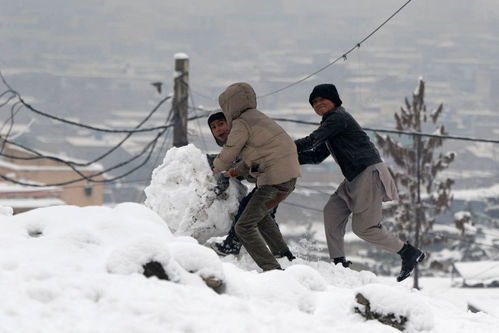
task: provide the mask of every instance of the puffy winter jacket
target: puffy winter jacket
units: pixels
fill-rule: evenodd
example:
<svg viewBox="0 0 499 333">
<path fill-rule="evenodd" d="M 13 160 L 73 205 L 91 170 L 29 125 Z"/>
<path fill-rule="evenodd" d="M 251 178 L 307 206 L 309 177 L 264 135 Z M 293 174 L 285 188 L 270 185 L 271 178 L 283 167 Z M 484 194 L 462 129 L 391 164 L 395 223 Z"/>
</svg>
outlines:
<svg viewBox="0 0 499 333">
<path fill-rule="evenodd" d="M 257 186 L 279 184 L 300 176 L 300 167 L 295 143 L 291 138 L 278 124 L 263 113 L 256 109 L 256 96 L 252 87 L 246 83 L 236 83 L 229 86 L 219 97 L 219 102 L 231 130 L 223 149 L 214 161 L 215 171 L 227 170 L 235 159 L 239 156 L 242 160 L 236 168 L 237 175 L 243 176 L 248 173 L 257 179 Z"/>
</svg>

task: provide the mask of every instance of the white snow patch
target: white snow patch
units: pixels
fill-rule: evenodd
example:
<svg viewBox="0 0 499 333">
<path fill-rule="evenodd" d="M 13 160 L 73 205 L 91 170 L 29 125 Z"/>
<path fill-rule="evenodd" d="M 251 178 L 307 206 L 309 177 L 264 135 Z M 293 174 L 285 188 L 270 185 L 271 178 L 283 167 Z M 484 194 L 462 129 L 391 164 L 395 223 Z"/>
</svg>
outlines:
<svg viewBox="0 0 499 333">
<path fill-rule="evenodd" d="M 211 237 L 225 235 L 230 228 L 233 218 L 239 206 L 239 201 L 243 195 L 233 181 L 223 195 L 217 196 L 214 191 L 216 181 L 210 168 L 204 153 L 191 144 L 184 147 L 172 148 L 167 152 L 162 164 L 153 171 L 151 184 L 144 190 L 147 198 L 145 204 L 159 215 L 167 222 L 169 227 L 175 235 L 192 236 L 202 244 Z"/>
<path fill-rule="evenodd" d="M 179 52 L 174 55 L 174 59 L 177 60 L 182 60 L 189 59 L 189 56 L 185 53 Z"/>
<path fill-rule="evenodd" d="M 9 216 L 13 215 L 13 208 L 11 207 L 4 206 L 0 206 L 0 216 L 4 215 L 5 216 Z"/>
</svg>

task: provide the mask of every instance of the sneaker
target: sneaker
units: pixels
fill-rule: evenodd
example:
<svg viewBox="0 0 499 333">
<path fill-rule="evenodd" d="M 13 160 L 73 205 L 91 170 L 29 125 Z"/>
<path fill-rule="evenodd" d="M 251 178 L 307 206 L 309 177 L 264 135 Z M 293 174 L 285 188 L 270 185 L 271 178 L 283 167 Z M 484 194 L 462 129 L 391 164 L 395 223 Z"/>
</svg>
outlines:
<svg viewBox="0 0 499 333">
<path fill-rule="evenodd" d="M 408 278 L 415 267 L 418 263 L 424 260 L 425 255 L 420 249 L 416 248 L 408 243 L 405 243 L 402 249 L 398 253 L 402 259 L 402 265 L 400 273 L 397 277 L 397 281 L 400 282 Z"/>
<path fill-rule="evenodd" d="M 211 243 L 210 246 L 217 254 L 221 256 L 234 255 L 239 255 L 240 249 L 241 248 L 236 247 L 232 247 L 226 246 L 225 247 L 223 243 Z"/>
</svg>

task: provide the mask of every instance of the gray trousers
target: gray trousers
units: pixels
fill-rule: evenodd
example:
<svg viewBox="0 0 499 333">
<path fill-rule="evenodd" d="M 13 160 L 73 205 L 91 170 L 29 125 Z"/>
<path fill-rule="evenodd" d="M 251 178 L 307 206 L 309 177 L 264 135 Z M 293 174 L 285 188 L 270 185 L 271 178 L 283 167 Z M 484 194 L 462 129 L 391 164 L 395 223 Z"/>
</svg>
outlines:
<svg viewBox="0 0 499 333">
<path fill-rule="evenodd" d="M 259 186 L 249 201 L 246 207 L 235 225 L 235 231 L 242 244 L 253 259 L 264 271 L 281 268 L 274 255 L 287 251 L 288 247 L 284 240 L 278 227 L 271 215 L 272 209 L 287 197 L 294 189 L 296 179 L 291 179 L 290 181 L 276 185 L 265 185 Z"/>
<path fill-rule="evenodd" d="M 357 236 L 366 241 L 393 253 L 398 252 L 403 246 L 403 242 L 392 233 L 382 227 L 380 223 L 382 219 L 382 202 L 398 198 L 393 180 L 383 162 L 368 167 L 354 179 L 350 182 L 346 180 L 343 181 L 324 207 L 324 223 L 327 243 L 331 259 L 344 256 L 344 235 L 349 216 L 353 213 L 352 218 L 352 230 Z"/>
</svg>

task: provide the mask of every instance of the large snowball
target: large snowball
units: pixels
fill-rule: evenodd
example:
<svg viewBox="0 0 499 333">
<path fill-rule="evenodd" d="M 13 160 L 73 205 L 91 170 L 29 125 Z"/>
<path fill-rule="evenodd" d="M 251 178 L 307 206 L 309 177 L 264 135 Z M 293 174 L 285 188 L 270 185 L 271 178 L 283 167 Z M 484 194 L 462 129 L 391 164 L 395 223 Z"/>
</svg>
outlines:
<svg viewBox="0 0 499 333">
<path fill-rule="evenodd" d="M 230 228 L 233 217 L 237 211 L 242 194 L 235 181 L 231 180 L 231 184 L 223 195 L 217 196 L 214 191 L 216 181 L 207 161 L 206 155 L 193 145 L 177 148 L 171 148 L 167 153 L 162 164 L 153 171 L 151 183 L 145 190 L 146 198 L 145 204 L 162 217 L 175 235 L 184 235 L 193 237 L 202 243 L 214 236 L 224 236 Z"/>
</svg>

